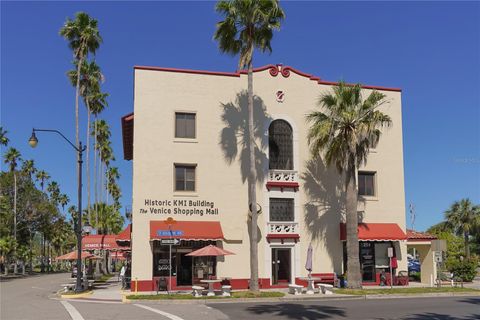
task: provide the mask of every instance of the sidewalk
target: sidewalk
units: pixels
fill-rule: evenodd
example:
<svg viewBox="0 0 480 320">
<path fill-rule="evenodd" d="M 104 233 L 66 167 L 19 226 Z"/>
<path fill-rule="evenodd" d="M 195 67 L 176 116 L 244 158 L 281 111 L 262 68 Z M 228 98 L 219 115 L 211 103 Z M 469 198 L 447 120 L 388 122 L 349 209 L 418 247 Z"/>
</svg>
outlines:
<svg viewBox="0 0 480 320">
<path fill-rule="evenodd" d="M 86 300 L 109 301 L 122 301 L 122 296 L 121 281 L 118 281 L 118 277 L 119 276 L 115 275 L 104 283 L 95 283 L 94 285 L 92 294 L 85 298 L 81 298 L 79 299 Z"/>
</svg>

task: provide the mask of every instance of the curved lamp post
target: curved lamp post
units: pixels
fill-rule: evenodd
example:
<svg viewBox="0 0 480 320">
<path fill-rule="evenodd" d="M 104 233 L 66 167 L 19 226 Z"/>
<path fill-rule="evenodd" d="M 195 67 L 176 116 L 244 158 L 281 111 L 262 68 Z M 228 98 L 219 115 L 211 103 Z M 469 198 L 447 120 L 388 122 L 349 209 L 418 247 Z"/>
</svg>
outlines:
<svg viewBox="0 0 480 320">
<path fill-rule="evenodd" d="M 82 248 L 82 165 L 83 161 L 82 158 L 83 152 L 86 148 L 86 146 L 82 146 L 82 142 L 79 142 L 79 147 L 76 146 L 60 132 L 58 130 L 44 129 L 38 129 L 32 128 L 32 134 L 28 142 L 31 147 L 34 148 L 38 145 L 38 140 L 36 136 L 36 132 L 48 132 L 55 133 L 59 135 L 66 141 L 77 151 L 78 171 L 78 216 L 76 229 L 77 243 L 77 268 L 76 283 L 75 292 L 82 292 L 82 262 L 81 258 Z M 86 223 L 85 228 L 89 228 L 88 223 Z"/>
</svg>

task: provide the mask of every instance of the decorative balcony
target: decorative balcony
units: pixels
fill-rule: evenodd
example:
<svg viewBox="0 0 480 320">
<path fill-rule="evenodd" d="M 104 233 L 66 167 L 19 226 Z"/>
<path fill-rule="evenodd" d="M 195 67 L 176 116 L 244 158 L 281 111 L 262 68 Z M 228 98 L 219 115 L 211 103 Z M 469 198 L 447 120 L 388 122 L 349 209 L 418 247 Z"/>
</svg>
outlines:
<svg viewBox="0 0 480 320">
<path fill-rule="evenodd" d="M 298 175 L 297 171 L 293 170 L 280 170 L 274 169 L 276 170 L 269 170 L 266 186 L 269 192 L 271 188 L 280 188 L 282 192 L 286 188 L 291 188 L 297 191 L 299 187 L 298 179 Z"/>
<path fill-rule="evenodd" d="M 268 230 L 266 238 L 269 243 L 273 239 L 280 239 L 283 244 L 285 239 L 292 239 L 296 242 L 300 238 L 298 232 L 298 223 L 294 222 L 268 222 L 267 225 Z"/>
</svg>

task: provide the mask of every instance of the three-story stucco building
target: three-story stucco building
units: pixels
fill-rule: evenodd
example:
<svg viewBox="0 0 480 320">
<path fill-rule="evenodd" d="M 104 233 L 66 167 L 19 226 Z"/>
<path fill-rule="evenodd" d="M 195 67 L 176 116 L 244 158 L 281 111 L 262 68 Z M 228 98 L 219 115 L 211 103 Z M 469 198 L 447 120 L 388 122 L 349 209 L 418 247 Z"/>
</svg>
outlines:
<svg viewBox="0 0 480 320">
<path fill-rule="evenodd" d="M 137 290 L 155 290 L 157 278 L 169 275 L 169 248 L 160 240 L 172 238 L 181 240 L 172 251 L 172 288 L 190 286 L 211 275 L 229 278 L 233 288 L 247 288 L 250 275 L 249 262 L 249 216 L 247 182 L 249 163 L 247 147 L 247 76 L 245 72 L 232 73 L 136 66 L 134 70 L 134 113 L 122 118 L 125 160 L 133 160 L 132 280 L 137 280 Z M 335 84 L 283 65 L 269 65 L 254 70 L 254 114 L 256 147 L 258 207 L 261 211 L 258 222 L 259 232 L 259 275 L 261 288 L 287 285 L 308 274 L 304 267 L 309 243 L 313 245 L 313 273 L 332 273 L 341 274 L 345 271 L 344 216 L 345 201 L 344 180 L 335 169 L 327 167 L 320 157 L 312 158 L 307 139 L 308 125 L 304 116 L 315 108 L 320 95 L 330 92 Z M 363 86 L 364 98 L 373 90 L 380 90 L 389 102 L 380 109 L 391 117 L 394 126 L 385 129 L 378 145 L 369 155 L 367 165 L 358 171 L 360 259 L 364 284 L 379 283 L 380 273 L 388 268 L 387 248 L 393 246 L 399 270 L 407 270 L 402 132 L 401 89 Z M 214 258 L 191 258 L 187 253 L 210 243 L 231 251 L 236 255 Z M 178 222 L 170 225 L 163 222 L 170 216 Z"/>
</svg>

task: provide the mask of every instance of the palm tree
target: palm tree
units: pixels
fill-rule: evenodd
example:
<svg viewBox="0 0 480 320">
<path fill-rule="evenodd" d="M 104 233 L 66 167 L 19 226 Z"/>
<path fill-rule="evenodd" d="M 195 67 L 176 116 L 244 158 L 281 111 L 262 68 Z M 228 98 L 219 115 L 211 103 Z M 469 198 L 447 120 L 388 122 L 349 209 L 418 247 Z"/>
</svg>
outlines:
<svg viewBox="0 0 480 320">
<path fill-rule="evenodd" d="M 475 230 L 476 226 L 480 225 L 480 205 L 473 205 L 469 198 L 454 202 L 451 206 L 445 213 L 446 225 L 454 230 L 457 235 L 461 235 L 464 237 L 465 247 L 465 254 L 467 259 L 471 258 L 470 257 L 469 239 L 471 234 Z"/>
<path fill-rule="evenodd" d="M 23 162 L 22 167 L 22 172 L 27 175 L 31 180 L 32 176 L 37 170 L 35 167 L 34 160 L 27 160 Z"/>
<path fill-rule="evenodd" d="M 101 192 L 103 184 L 103 161 L 105 158 L 105 153 L 108 153 L 108 147 L 107 147 L 111 135 L 109 127 L 105 120 L 97 119 L 94 123 L 94 132 L 93 132 L 95 139 L 95 146 L 94 148 L 96 153 L 94 157 L 99 159 L 99 167 L 96 171 L 95 180 L 95 187 L 94 185 L 95 193 L 95 203 L 101 202 Z M 98 224 L 98 211 L 95 206 L 96 224 Z M 97 183 L 100 179 L 100 189 L 97 184 Z M 95 166 L 97 169 L 97 160 L 95 159 Z"/>
<path fill-rule="evenodd" d="M 54 181 L 52 181 L 48 184 L 47 188 L 47 192 L 49 192 L 50 198 L 50 199 L 55 205 L 56 206 L 59 204 L 60 190 L 58 183 Z"/>
<path fill-rule="evenodd" d="M 9 140 L 7 136 L 8 131 L 4 130 L 3 126 L 0 126 L 0 145 L 7 146 L 9 142 Z"/>
<path fill-rule="evenodd" d="M 90 147 L 90 135 L 91 125 L 90 120 L 92 103 L 96 108 L 99 103 L 105 102 L 106 94 L 100 92 L 100 83 L 104 81 L 104 77 L 98 65 L 93 61 L 90 62 L 84 61 L 80 69 L 80 93 L 84 100 L 85 105 L 87 109 L 87 126 L 86 149 L 86 165 L 87 187 L 87 213 L 90 217 L 91 187 L 90 181 L 91 181 L 89 157 Z M 78 82 L 78 74 L 77 70 L 71 70 L 67 73 L 73 86 Z"/>
<path fill-rule="evenodd" d="M 16 243 L 17 239 L 17 188 L 16 169 L 19 161 L 21 161 L 21 156 L 18 150 L 12 147 L 11 147 L 4 156 L 4 162 L 10 166 L 10 170 L 13 174 L 14 180 L 14 198 L 13 215 L 14 219 L 13 226 L 13 231 L 14 233 L 13 238 Z M 17 273 L 16 250 L 16 245 L 15 245 L 13 249 L 13 255 L 15 260 L 14 271 L 15 275 Z"/>
<path fill-rule="evenodd" d="M 49 180 L 50 179 L 50 175 L 45 171 L 43 170 L 39 170 L 41 171 L 37 171 L 36 176 L 36 180 L 40 182 L 40 185 L 43 192 L 44 188 L 45 182 Z"/>
<path fill-rule="evenodd" d="M 70 201 L 69 196 L 65 194 L 61 194 L 59 197 L 59 204 L 61 205 L 63 214 L 65 214 L 65 207 Z"/>
<path fill-rule="evenodd" d="M 87 57 L 89 53 L 95 54 L 96 51 L 99 47 L 102 39 L 99 33 L 97 24 L 98 24 L 97 20 L 92 18 L 87 13 L 79 12 L 76 15 L 75 20 L 67 19 L 64 25 L 60 30 L 59 34 L 69 41 L 69 46 L 73 51 L 74 57 L 77 67 L 77 74 L 81 76 L 81 67 L 84 61 Z M 80 79 L 82 77 L 77 77 L 76 89 L 75 106 L 76 143 L 76 146 L 79 146 L 79 111 Z"/>
<path fill-rule="evenodd" d="M 250 166 L 248 184 L 249 195 L 248 206 L 251 210 L 250 256 L 250 289 L 258 292 L 258 265 L 257 222 L 258 218 L 256 202 L 256 187 L 257 175 L 255 169 L 254 137 L 253 102 L 253 57 L 254 49 L 258 49 L 263 52 L 272 51 L 271 44 L 274 29 L 279 29 L 281 21 L 285 18 L 285 14 L 279 5 L 278 0 L 236 0 L 228 1 L 222 0 L 216 3 L 216 9 L 225 19 L 217 23 L 214 39 L 218 41 L 220 52 L 235 55 L 239 54 L 239 69 L 248 68 L 248 122 L 249 144 Z"/>
<path fill-rule="evenodd" d="M 362 98 L 361 85 L 351 86 L 341 82 L 333 89 L 333 93 L 328 93 L 321 95 L 318 104 L 321 111 L 314 111 L 307 115 L 307 120 L 311 125 L 308 134 L 308 142 L 313 156 L 323 155 L 327 166 L 335 165 L 338 172 L 345 177 L 346 205 L 347 253 L 347 267 L 348 287 L 357 288 L 361 287 L 361 279 L 359 257 L 357 199 L 358 195 L 356 178 L 357 170 L 360 166 L 366 163 L 370 148 L 375 148 L 381 135 L 380 128 L 391 126 L 391 121 L 390 117 L 377 110 L 385 101 L 385 95 L 373 90 L 366 99 Z"/>
</svg>

